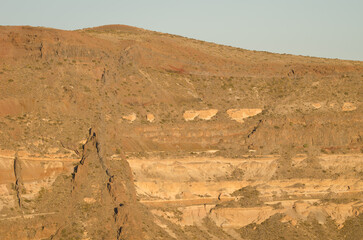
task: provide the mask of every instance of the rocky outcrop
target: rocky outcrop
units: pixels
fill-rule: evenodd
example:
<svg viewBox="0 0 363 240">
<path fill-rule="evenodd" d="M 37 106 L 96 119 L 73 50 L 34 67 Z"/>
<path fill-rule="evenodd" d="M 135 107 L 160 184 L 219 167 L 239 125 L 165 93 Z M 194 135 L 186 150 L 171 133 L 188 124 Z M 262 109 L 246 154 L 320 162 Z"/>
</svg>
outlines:
<svg viewBox="0 0 363 240">
<path fill-rule="evenodd" d="M 262 111 L 262 109 L 257 109 L 258 108 L 254 109 L 231 109 L 227 110 L 227 113 L 230 118 L 238 122 L 243 123 L 244 121 L 243 119 L 257 115 L 261 113 Z"/>
<path fill-rule="evenodd" d="M 131 123 L 135 121 L 137 117 L 136 114 L 137 113 L 130 113 L 132 114 L 122 116 L 122 120 L 123 119 Z"/>
<path fill-rule="evenodd" d="M 202 120 L 209 120 L 213 118 L 218 112 L 218 110 L 216 109 L 209 109 L 205 110 L 189 110 L 184 112 L 183 117 L 185 121 L 192 121 L 196 119 L 197 117 Z"/>
<path fill-rule="evenodd" d="M 363 189 L 358 174 L 352 175 L 350 179 L 332 179 L 334 175 L 348 176 L 353 169 L 357 172 L 362 171 L 360 155 L 322 155 L 318 161 L 320 168 L 319 172 L 310 170 L 310 167 L 318 168 L 305 154 L 291 158 L 292 166 L 288 169 L 283 170 L 293 174 L 287 178 L 283 178 L 284 173 L 278 170 L 282 167 L 278 156 L 260 156 L 237 159 L 231 159 L 220 157 L 195 157 L 163 159 L 162 163 L 157 159 L 141 159 L 133 158 L 128 160 L 135 175 L 137 190 L 142 203 L 150 207 L 153 214 L 182 227 L 197 226 L 204 228 L 207 220 L 226 231 L 232 229 L 236 230 L 254 224 L 258 226 L 277 214 L 282 214 L 281 222 L 290 224 L 294 226 L 311 219 L 326 227 L 332 220 L 336 226 L 335 232 L 344 226 L 347 220 L 363 213 L 363 204 L 353 200 L 337 200 L 344 198 L 352 198 L 361 196 Z M 276 174 L 282 174 L 280 180 L 275 179 Z M 315 176 L 310 176 L 304 171 L 312 172 Z"/>
<path fill-rule="evenodd" d="M 312 103 L 311 105 L 316 109 L 320 109 L 322 107 L 321 103 Z"/>
<path fill-rule="evenodd" d="M 142 239 L 138 216 L 137 202 L 130 169 L 126 161 L 120 161 L 121 172 L 118 173 L 115 168 L 110 169 L 105 161 L 101 145 L 96 133 L 90 128 L 90 134 L 87 141 L 83 147 L 83 152 L 80 162 L 75 167 L 72 175 L 73 183 L 72 195 L 73 207 L 69 218 L 78 219 L 80 225 L 85 222 L 89 222 L 83 230 L 84 234 L 91 236 L 101 236 L 106 239 Z M 70 225 L 63 228 L 71 227 L 71 222 Z"/>
<path fill-rule="evenodd" d="M 155 116 L 154 115 L 149 113 L 149 114 L 146 115 L 146 117 L 147 121 L 151 123 L 155 121 Z"/>
<path fill-rule="evenodd" d="M 344 112 L 348 112 L 356 110 L 357 108 L 353 103 L 349 102 L 345 102 L 342 107 L 342 111 Z"/>
<path fill-rule="evenodd" d="M 198 111 L 192 110 L 187 110 L 189 111 L 185 111 L 183 115 L 184 120 L 187 121 L 192 121 L 199 115 Z"/>
<path fill-rule="evenodd" d="M 17 153 L 16 154 L 14 158 L 14 168 L 15 184 L 15 188 L 17 201 L 19 208 L 22 208 L 22 200 L 21 195 L 24 189 L 22 176 L 21 173 L 21 163 Z"/>
<path fill-rule="evenodd" d="M 68 174 L 71 172 L 72 164 L 78 160 L 65 156 L 54 154 L 43 156 L 35 156 L 23 151 L 13 152 L 15 151 L 0 151 L 0 210 L 12 208 L 17 209 L 21 206 L 28 208 L 29 202 L 34 201 L 41 190 L 49 189 L 59 175 L 66 173 Z"/>
</svg>

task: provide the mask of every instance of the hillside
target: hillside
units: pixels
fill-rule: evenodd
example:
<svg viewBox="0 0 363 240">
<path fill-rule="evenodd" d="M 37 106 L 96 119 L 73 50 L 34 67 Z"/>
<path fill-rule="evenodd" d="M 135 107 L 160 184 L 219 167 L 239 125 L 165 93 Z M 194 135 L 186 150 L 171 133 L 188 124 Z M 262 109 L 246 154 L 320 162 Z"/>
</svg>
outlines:
<svg viewBox="0 0 363 240">
<path fill-rule="evenodd" d="M 0 239 L 261 239 L 359 239 L 363 234 L 363 62 L 276 54 L 240 49 L 122 25 L 110 25 L 73 31 L 21 26 L 17 27 L 0 26 Z"/>
</svg>

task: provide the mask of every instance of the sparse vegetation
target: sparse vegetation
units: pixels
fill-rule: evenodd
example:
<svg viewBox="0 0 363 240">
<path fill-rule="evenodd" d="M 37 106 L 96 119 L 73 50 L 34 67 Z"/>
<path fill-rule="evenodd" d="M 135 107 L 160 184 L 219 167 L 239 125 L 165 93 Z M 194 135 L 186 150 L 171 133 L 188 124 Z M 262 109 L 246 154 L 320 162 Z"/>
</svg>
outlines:
<svg viewBox="0 0 363 240">
<path fill-rule="evenodd" d="M 276 54 L 240 49 L 123 26 L 110 26 L 69 32 L 63 37 L 63 31 L 28 27 L 23 32 L 22 27 L 7 27 L 0 30 L 11 51 L 18 54 L 2 57 L 0 104 L 0 167 L 3 187 L 0 201 L 5 207 L 0 210 L 0 239 L 50 238 L 59 229 L 56 239 L 116 239 L 119 232 L 146 239 L 228 239 L 241 237 L 247 239 L 276 238 L 307 239 L 353 239 L 361 227 L 358 199 L 362 199 L 360 184 L 363 174 L 359 166 L 363 149 L 361 136 L 362 120 L 361 85 L 363 65 L 359 62 Z M 13 161 L 16 151 L 23 163 L 21 171 L 26 188 L 19 190 L 21 200 L 17 202 Z M 197 117 L 193 121 L 185 122 L 184 113 L 190 110 L 197 111 L 217 109 L 219 113 L 207 121 Z M 263 111 L 238 122 L 233 120 L 227 112 L 232 109 L 255 109 Z M 135 112 L 136 121 L 126 121 L 121 117 Z M 39 51 L 39 42 L 46 44 L 47 50 L 41 58 Z M 20 45 L 13 45 L 10 32 L 18 33 L 15 39 Z M 155 116 L 155 122 L 146 121 L 146 113 Z M 349 111 L 342 111 L 344 103 L 352 104 Z M 31 34 L 38 35 L 33 43 Z"/>
</svg>

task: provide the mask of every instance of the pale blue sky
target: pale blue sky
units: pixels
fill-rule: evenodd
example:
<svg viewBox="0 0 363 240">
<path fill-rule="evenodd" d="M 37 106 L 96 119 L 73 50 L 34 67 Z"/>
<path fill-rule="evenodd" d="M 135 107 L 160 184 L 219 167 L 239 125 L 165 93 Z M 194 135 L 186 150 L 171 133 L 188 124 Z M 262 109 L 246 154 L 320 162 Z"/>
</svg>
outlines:
<svg viewBox="0 0 363 240">
<path fill-rule="evenodd" d="M 363 60 L 363 0 L 217 0 L 117 0 L 105 0 L 101 1 L 91 0 L 0 0 L 0 25 L 21 25 L 42 26 L 70 30 L 109 24 L 125 24 L 152 30 L 174 34 L 247 49 L 312 56 L 358 60 Z"/>
</svg>

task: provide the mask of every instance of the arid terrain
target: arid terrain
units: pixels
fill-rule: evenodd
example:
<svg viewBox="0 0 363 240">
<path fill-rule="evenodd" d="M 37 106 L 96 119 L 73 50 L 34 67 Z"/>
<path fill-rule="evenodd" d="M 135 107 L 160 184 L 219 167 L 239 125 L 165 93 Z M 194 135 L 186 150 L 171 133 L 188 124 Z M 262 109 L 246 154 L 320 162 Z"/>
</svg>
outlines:
<svg viewBox="0 0 363 240">
<path fill-rule="evenodd" d="M 15 27 L 0 26 L 0 239 L 8 240 L 39 239 L 244 239 L 332 239 L 363 240 L 363 62 L 268 53 L 241 49 L 122 25 L 109 25 L 100 27 L 71 31 L 23 26 Z"/>
</svg>

